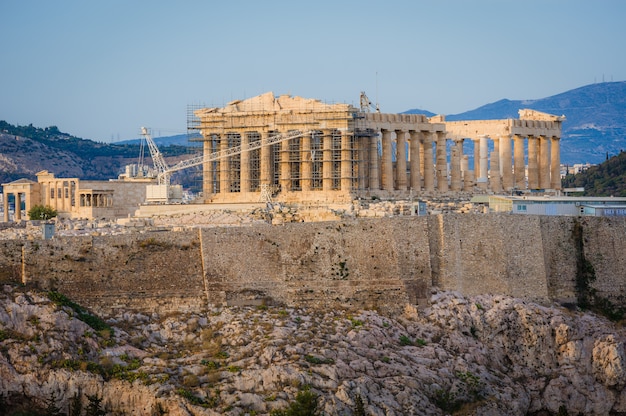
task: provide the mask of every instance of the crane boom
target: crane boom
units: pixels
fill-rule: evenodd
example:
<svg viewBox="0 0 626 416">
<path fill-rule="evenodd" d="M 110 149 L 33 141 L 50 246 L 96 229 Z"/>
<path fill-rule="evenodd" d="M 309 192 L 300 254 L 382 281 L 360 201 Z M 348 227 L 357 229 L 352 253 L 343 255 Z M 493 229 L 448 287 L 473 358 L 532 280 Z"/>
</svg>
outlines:
<svg viewBox="0 0 626 416">
<path fill-rule="evenodd" d="M 242 153 L 244 151 L 249 151 L 261 148 L 263 146 L 268 146 L 273 144 L 301 137 L 318 131 L 312 130 L 305 131 L 295 130 L 287 133 L 271 136 L 265 141 L 260 140 L 248 144 L 245 150 L 242 145 L 235 146 L 219 151 L 211 153 L 207 155 L 202 155 L 182 161 L 171 167 L 159 171 L 157 178 L 159 183 L 166 180 L 173 172 L 200 165 L 206 162 L 211 162 Z"/>
<path fill-rule="evenodd" d="M 145 139 L 148 145 L 153 163 L 157 171 L 157 178 L 158 184 L 162 184 L 169 185 L 170 172 L 169 174 L 168 170 L 170 169 L 161 153 L 151 137 L 149 130 L 145 127 L 141 127 L 142 135 Z"/>
</svg>

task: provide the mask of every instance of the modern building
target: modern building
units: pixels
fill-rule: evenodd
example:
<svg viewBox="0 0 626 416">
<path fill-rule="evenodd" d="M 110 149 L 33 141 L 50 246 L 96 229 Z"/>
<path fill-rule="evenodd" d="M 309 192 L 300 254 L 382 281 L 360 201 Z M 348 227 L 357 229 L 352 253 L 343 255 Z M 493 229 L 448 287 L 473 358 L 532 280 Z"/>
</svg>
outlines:
<svg viewBox="0 0 626 416">
<path fill-rule="evenodd" d="M 626 198 L 616 197 L 564 197 L 542 196 L 513 196 L 493 195 L 488 198 L 490 212 L 509 212 L 515 214 L 552 215 L 557 215 L 580 216 L 586 215 L 597 216 L 626 216 Z"/>
</svg>

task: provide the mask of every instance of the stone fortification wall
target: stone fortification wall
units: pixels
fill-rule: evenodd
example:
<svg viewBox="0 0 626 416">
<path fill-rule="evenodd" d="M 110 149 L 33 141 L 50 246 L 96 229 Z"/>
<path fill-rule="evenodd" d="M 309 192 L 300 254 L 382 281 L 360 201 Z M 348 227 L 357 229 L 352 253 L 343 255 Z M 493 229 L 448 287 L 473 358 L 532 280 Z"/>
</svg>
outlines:
<svg viewBox="0 0 626 416">
<path fill-rule="evenodd" d="M 443 289 L 459 291 L 468 295 L 489 294 L 506 294 L 516 297 L 544 301 L 549 298 L 539 216 L 513 216 L 509 214 L 472 215 L 460 214 L 452 214 L 443 216 L 431 216 L 430 234 L 438 233 L 437 242 L 431 247 L 438 250 L 439 269 L 436 284 Z"/>
<path fill-rule="evenodd" d="M 267 301 L 289 305 L 328 308 L 336 306 L 391 310 L 426 297 L 431 286 L 430 263 L 427 223 L 423 218 L 399 221 L 391 219 L 320 223 L 303 223 L 277 227 L 253 227 L 234 230 L 213 228 L 202 230 L 202 242 L 208 287 L 212 302 L 224 301 L 228 304 L 236 304 Z"/>
<path fill-rule="evenodd" d="M 197 232 L 151 232 L 147 233 L 110 236 L 93 236 L 57 238 L 50 240 L 27 241 L 24 246 L 23 283 L 32 283 L 45 289 L 54 289 L 97 310 L 106 312 L 119 308 L 130 308 L 149 312 L 151 307 L 165 311 L 184 309 L 198 310 L 205 306 L 199 238 Z"/>
<path fill-rule="evenodd" d="M 0 240 L 0 279 L 31 284 L 60 291 L 80 303 L 104 313 L 120 308 L 149 311 L 203 310 L 209 305 L 271 304 L 317 308 L 374 308 L 384 312 L 393 312 L 427 297 L 432 286 L 469 294 L 503 294 L 540 301 L 576 301 L 576 275 L 581 254 L 594 268 L 595 280 L 588 283 L 598 294 L 619 305 L 626 306 L 626 258 L 626 223 L 625 219 L 459 214 L 448 214 L 423 217 L 364 219 L 339 222 L 287 224 L 283 226 L 260 225 L 247 227 L 204 228 L 182 231 L 163 231 L 110 236 L 64 237 L 47 240 Z M 584 246 L 582 255 L 576 244 L 581 238 Z"/>
<path fill-rule="evenodd" d="M 620 218 L 600 217 L 583 217 L 579 219 L 571 219 L 573 228 L 574 221 L 578 221 L 582 228 L 582 235 L 585 259 L 593 266 L 595 278 L 590 284 L 596 291 L 598 295 L 607 299 L 618 305 L 626 306 L 626 221 Z"/>
</svg>

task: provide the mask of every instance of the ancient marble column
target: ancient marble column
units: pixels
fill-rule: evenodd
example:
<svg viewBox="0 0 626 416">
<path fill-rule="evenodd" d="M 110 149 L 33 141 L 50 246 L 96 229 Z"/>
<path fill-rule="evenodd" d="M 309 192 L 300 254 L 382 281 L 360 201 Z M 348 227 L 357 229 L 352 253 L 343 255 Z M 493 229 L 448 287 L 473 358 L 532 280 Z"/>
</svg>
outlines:
<svg viewBox="0 0 626 416">
<path fill-rule="evenodd" d="M 451 172 L 450 189 L 453 191 L 461 191 L 461 159 L 463 148 L 463 139 L 455 139 L 452 146 L 451 151 Z"/>
<path fill-rule="evenodd" d="M 420 141 L 423 136 L 420 132 L 414 131 L 410 131 L 409 157 L 410 163 L 410 183 L 409 185 L 412 190 L 418 192 L 421 190 L 421 183 L 420 160 Z"/>
<path fill-rule="evenodd" d="M 427 191 L 434 191 L 434 174 L 433 151 L 433 132 L 424 132 L 424 189 Z"/>
<path fill-rule="evenodd" d="M 540 147 L 539 156 L 539 187 L 542 189 L 549 189 L 551 185 L 550 176 L 550 138 L 546 137 L 545 135 L 541 135 L 539 143 Z"/>
<path fill-rule="evenodd" d="M 225 158 L 220 158 L 220 193 L 226 193 L 230 192 L 230 173 L 229 169 L 230 159 L 229 157 Z M 220 151 L 223 152 L 228 149 L 228 134 L 222 134 L 220 138 Z"/>
<path fill-rule="evenodd" d="M 249 192 L 250 190 L 251 179 L 250 176 L 250 153 L 248 149 L 249 143 L 249 136 L 247 132 L 242 132 L 240 136 L 241 142 L 240 167 L 240 192 Z"/>
<path fill-rule="evenodd" d="M 301 153 L 300 157 L 301 161 L 301 176 L 300 183 L 302 191 L 310 191 L 312 186 L 312 170 L 311 147 L 311 133 L 308 133 L 301 137 Z"/>
<path fill-rule="evenodd" d="M 498 150 L 494 150 L 491 154 L 491 165 L 489 183 L 489 189 L 494 192 L 501 192 L 502 190 L 500 174 L 500 166 Z"/>
<path fill-rule="evenodd" d="M 333 164 L 332 157 L 332 146 L 333 130 L 323 130 L 323 153 L 322 172 L 322 176 L 323 190 L 328 191 L 332 190 L 333 186 L 332 169 Z"/>
<path fill-rule="evenodd" d="M 469 156 L 464 154 L 462 160 L 463 182 L 463 190 L 467 192 L 472 191 L 474 184 L 474 171 L 469 169 Z"/>
<path fill-rule="evenodd" d="M 15 222 L 17 222 L 21 221 L 21 193 L 16 191 L 15 196 Z"/>
<path fill-rule="evenodd" d="M 478 175 L 477 182 L 479 188 L 485 190 L 487 189 L 488 181 L 488 149 L 487 136 L 482 136 L 479 140 L 479 153 L 480 159 Z"/>
<path fill-rule="evenodd" d="M 270 185 L 272 182 L 272 174 L 271 151 L 271 146 L 267 142 L 269 138 L 269 133 L 265 132 L 261 136 L 262 144 L 260 150 L 260 185 Z"/>
<path fill-rule="evenodd" d="M 341 145 L 341 177 L 340 184 L 341 190 L 346 191 L 350 191 L 352 188 L 352 161 L 351 140 L 351 136 L 346 133 L 347 132 L 342 132 Z"/>
<path fill-rule="evenodd" d="M 526 184 L 525 177 L 526 177 L 524 157 L 524 138 L 519 135 L 514 135 L 514 170 L 515 182 L 514 186 L 518 189 L 526 189 Z"/>
<path fill-rule="evenodd" d="M 437 182 L 437 189 L 441 192 L 448 192 L 448 177 L 447 160 L 446 137 L 445 132 L 436 132 L 437 147 L 436 148 L 436 160 Z"/>
<path fill-rule="evenodd" d="M 534 136 L 529 135 L 528 138 L 528 189 L 539 189 L 538 161 L 537 157 L 538 155 L 538 138 Z"/>
<path fill-rule="evenodd" d="M 290 153 L 289 149 L 290 145 L 290 140 L 285 140 L 280 142 L 280 146 L 281 150 L 280 155 L 280 170 L 281 168 L 280 181 L 281 191 L 286 192 L 291 191 L 291 181 L 290 158 Z"/>
<path fill-rule="evenodd" d="M 407 189 L 407 175 L 406 162 L 407 158 L 406 151 L 406 131 L 402 130 L 396 130 L 396 188 L 403 191 Z"/>
<path fill-rule="evenodd" d="M 5 192 L 3 194 L 3 210 L 4 222 L 9 222 L 9 200 L 8 202 L 9 197 L 9 193 Z"/>
<path fill-rule="evenodd" d="M 507 135 L 501 135 L 500 138 L 500 161 L 502 177 L 502 185 L 505 191 L 510 191 L 513 187 L 512 155 L 511 142 L 511 136 Z"/>
<path fill-rule="evenodd" d="M 550 174 L 551 178 L 551 188 L 557 190 L 561 190 L 560 161 L 560 138 L 555 136 L 551 137 L 551 160 L 550 164 L 551 172 Z"/>
<path fill-rule="evenodd" d="M 393 191 L 394 189 L 393 167 L 392 160 L 392 155 L 391 130 L 382 130 L 382 184 L 383 190 L 389 191 Z"/>
<path fill-rule="evenodd" d="M 473 168 L 475 178 L 478 178 L 480 170 L 480 139 L 478 138 L 472 138 L 473 146 L 473 151 L 474 155 L 473 160 L 474 170 Z"/>
<path fill-rule="evenodd" d="M 489 179 L 490 189 L 495 192 L 501 192 L 502 188 L 500 172 L 500 151 L 499 138 L 495 137 L 497 138 L 493 138 L 494 150 L 491 154 L 491 162 Z"/>
<path fill-rule="evenodd" d="M 369 188 L 372 190 L 376 190 L 380 189 L 379 174 L 379 166 L 378 143 L 378 135 L 369 137 Z"/>
</svg>

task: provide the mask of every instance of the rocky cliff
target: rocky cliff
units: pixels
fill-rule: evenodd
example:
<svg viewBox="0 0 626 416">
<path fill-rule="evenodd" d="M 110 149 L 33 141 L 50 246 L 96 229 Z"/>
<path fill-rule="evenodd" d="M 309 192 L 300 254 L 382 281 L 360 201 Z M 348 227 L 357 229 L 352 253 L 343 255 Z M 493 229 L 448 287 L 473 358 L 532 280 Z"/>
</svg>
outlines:
<svg viewBox="0 0 626 416">
<path fill-rule="evenodd" d="M 5 285 L 0 295 L 0 385 L 2 414 L 12 414 L 19 405 L 49 409 L 52 403 L 62 412 L 98 403 L 111 414 L 138 415 L 258 415 L 286 407 L 302 391 L 315 398 L 323 414 L 416 415 L 471 414 L 479 415 L 622 414 L 626 411 L 626 330 L 599 317 L 557 307 L 542 306 L 501 295 L 465 297 L 454 292 L 432 292 L 425 310 L 407 309 L 403 314 L 385 316 L 373 311 L 340 309 L 323 311 L 275 307 L 227 307 L 211 309 L 205 313 L 149 314 L 121 312 L 102 321 L 60 294 L 29 291 L 16 285 Z"/>
</svg>

